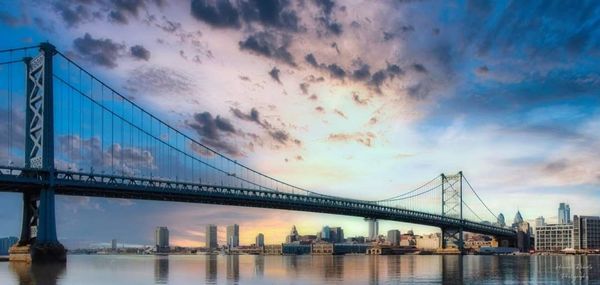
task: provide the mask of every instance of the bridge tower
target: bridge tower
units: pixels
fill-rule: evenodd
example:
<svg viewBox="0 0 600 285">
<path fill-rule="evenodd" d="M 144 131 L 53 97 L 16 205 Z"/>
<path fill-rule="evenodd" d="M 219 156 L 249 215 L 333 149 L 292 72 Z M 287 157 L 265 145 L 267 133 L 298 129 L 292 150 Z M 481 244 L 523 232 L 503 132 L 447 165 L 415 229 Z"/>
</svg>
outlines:
<svg viewBox="0 0 600 285">
<path fill-rule="evenodd" d="M 463 175 L 461 170 L 458 174 L 448 176 L 444 174 L 441 174 L 442 184 L 442 216 L 463 220 L 463 193 L 462 189 Z M 453 248 L 458 250 L 461 254 L 464 250 L 463 230 L 462 226 L 454 227 L 442 227 L 441 248 L 444 250 Z"/>
<path fill-rule="evenodd" d="M 49 261 L 66 261 L 66 250 L 57 238 L 55 215 L 55 202 L 54 179 L 55 175 L 54 158 L 53 60 L 56 51 L 54 46 L 48 43 L 41 43 L 40 52 L 35 58 L 24 58 L 26 66 L 26 95 L 25 170 L 21 175 L 44 182 L 42 187 L 35 189 L 30 189 L 23 192 L 23 211 L 21 235 L 18 243 L 10 249 L 10 261 L 40 262 Z"/>
</svg>

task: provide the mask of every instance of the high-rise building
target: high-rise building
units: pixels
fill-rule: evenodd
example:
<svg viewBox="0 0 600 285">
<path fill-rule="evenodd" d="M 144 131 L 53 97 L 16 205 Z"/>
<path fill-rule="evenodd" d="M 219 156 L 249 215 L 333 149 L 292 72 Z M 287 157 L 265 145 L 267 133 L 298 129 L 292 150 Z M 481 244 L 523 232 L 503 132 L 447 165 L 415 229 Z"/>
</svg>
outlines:
<svg viewBox="0 0 600 285">
<path fill-rule="evenodd" d="M 544 226 L 545 224 L 545 220 L 543 216 L 538 216 L 540 217 L 536 218 L 535 223 L 536 228 L 539 227 Z"/>
<path fill-rule="evenodd" d="M 506 225 L 505 218 L 503 214 L 501 213 L 500 213 L 497 218 L 497 225 L 501 227 L 505 227 Z"/>
<path fill-rule="evenodd" d="M 519 224 L 523 223 L 523 221 L 524 221 L 522 216 L 520 212 L 521 211 L 517 211 L 517 212 L 514 219 L 513 223 L 513 227 L 514 227 Z"/>
<path fill-rule="evenodd" d="M 228 247 L 239 247 L 239 225 L 236 224 L 227 226 L 227 243 Z"/>
<path fill-rule="evenodd" d="M 298 232 L 295 226 L 296 225 L 294 225 L 291 230 L 289 235 L 286 238 L 286 243 L 291 243 L 299 241 L 300 237 Z"/>
<path fill-rule="evenodd" d="M 560 203 L 559 205 L 558 214 L 558 223 L 561 224 L 569 224 L 571 223 L 570 214 L 570 208 L 569 204 L 564 203 Z"/>
<path fill-rule="evenodd" d="M 569 224 L 547 224 L 547 225 L 535 228 L 535 251 L 559 251 L 568 248 L 573 248 L 573 225 Z"/>
<path fill-rule="evenodd" d="M 214 250 L 218 248 L 217 237 L 217 226 L 213 224 L 211 224 L 206 226 L 205 238 L 206 238 L 205 246 L 206 246 L 208 250 Z"/>
<path fill-rule="evenodd" d="M 116 239 L 112 239 L 111 244 L 111 248 L 113 252 L 116 252 L 117 250 L 117 241 Z"/>
<path fill-rule="evenodd" d="M 578 250 L 581 249 L 600 249 L 600 217 L 596 216 L 579 216 L 575 215 L 573 221 L 573 248 Z"/>
<path fill-rule="evenodd" d="M 344 233 L 342 228 L 340 227 L 331 227 L 330 232 L 330 242 L 337 243 L 343 243 L 345 239 L 344 238 Z"/>
<path fill-rule="evenodd" d="M 325 241 L 330 241 L 331 237 L 330 228 L 329 226 L 324 226 L 322 229 L 320 238 Z"/>
<path fill-rule="evenodd" d="M 169 247 L 169 231 L 167 227 L 163 226 L 159 227 L 157 227 L 155 231 L 155 244 L 157 252 L 169 252 L 170 248 Z"/>
<path fill-rule="evenodd" d="M 389 230 L 387 233 L 387 240 L 390 245 L 395 246 L 399 246 L 400 244 L 400 231 L 396 229 L 397 230 Z"/>
<path fill-rule="evenodd" d="M 264 245 L 264 235 L 261 233 L 259 233 L 256 237 L 255 241 L 255 245 L 258 247 L 263 247 Z"/>
<path fill-rule="evenodd" d="M 369 231 L 368 236 L 369 239 L 372 240 L 377 240 L 377 239 L 379 235 L 378 220 L 376 219 L 367 218 Z"/>
<path fill-rule="evenodd" d="M 9 253 L 10 248 L 18 242 L 18 238 L 16 237 L 8 237 L 4 238 L 1 238 L 0 241 L 0 255 L 8 255 Z"/>
</svg>

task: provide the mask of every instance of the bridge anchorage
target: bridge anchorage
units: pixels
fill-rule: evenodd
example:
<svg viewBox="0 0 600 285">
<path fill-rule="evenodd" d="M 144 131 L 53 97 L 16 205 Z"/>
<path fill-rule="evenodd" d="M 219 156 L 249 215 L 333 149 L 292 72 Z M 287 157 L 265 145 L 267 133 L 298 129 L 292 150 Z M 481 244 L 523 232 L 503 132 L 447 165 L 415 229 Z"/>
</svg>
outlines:
<svg viewBox="0 0 600 285">
<path fill-rule="evenodd" d="M 58 240 L 55 218 L 55 195 L 87 196 L 227 205 L 326 213 L 365 218 L 370 221 L 389 220 L 438 227 L 443 232 L 440 244 L 443 253 L 464 253 L 463 231 L 494 236 L 498 240 L 514 240 L 517 235 L 515 230 L 496 223 L 496 216 L 478 195 L 461 172 L 454 175 L 440 175 L 416 189 L 382 200 L 363 200 L 332 196 L 304 189 L 281 181 L 241 164 L 201 143 L 149 113 L 92 75 L 46 42 L 37 46 L 0 51 L 0 95 L 7 95 L 7 110 L 0 104 L 0 116 L 8 115 L 6 121 L 3 116 L 0 122 L 9 135 L 0 137 L 0 191 L 17 192 L 23 195 L 23 219 L 20 240 L 10 251 L 10 260 L 36 262 L 66 260 L 66 251 Z M 25 110 L 23 132 L 14 132 L 13 110 Z M 2 56 L 8 53 L 11 57 L 6 61 Z M 20 71 L 16 76 L 12 77 L 12 71 Z M 16 60 L 12 53 L 20 53 Z M 21 138 L 13 138 L 13 132 Z M 4 88 L 4 77 L 8 87 Z"/>
</svg>

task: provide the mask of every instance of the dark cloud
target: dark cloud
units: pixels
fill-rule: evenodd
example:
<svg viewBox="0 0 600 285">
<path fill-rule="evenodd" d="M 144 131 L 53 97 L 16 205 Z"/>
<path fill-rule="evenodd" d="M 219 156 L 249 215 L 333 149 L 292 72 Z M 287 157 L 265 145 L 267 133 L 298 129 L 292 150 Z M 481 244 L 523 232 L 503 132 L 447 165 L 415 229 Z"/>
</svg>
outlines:
<svg viewBox="0 0 600 285">
<path fill-rule="evenodd" d="M 356 69 L 352 74 L 353 79 L 358 80 L 365 80 L 369 78 L 371 74 L 370 73 L 370 66 L 366 64 L 363 64 L 359 67 L 361 68 Z"/>
<path fill-rule="evenodd" d="M 117 66 L 117 61 L 125 47 L 125 45 L 114 42 L 110 39 L 104 39 L 102 38 L 94 39 L 88 32 L 82 37 L 77 38 L 72 42 L 76 52 L 84 59 L 106 67 L 113 68 Z"/>
<path fill-rule="evenodd" d="M 484 75 L 488 74 L 489 70 L 489 68 L 488 67 L 484 65 L 485 66 L 481 66 L 477 68 L 476 72 L 480 75 Z"/>
<path fill-rule="evenodd" d="M 553 173 L 557 173 L 561 172 L 566 169 L 567 169 L 568 165 L 567 161 L 565 160 L 559 160 L 557 161 L 551 162 L 545 165 L 544 169 L 548 172 Z"/>
<path fill-rule="evenodd" d="M 230 110 L 234 115 L 236 117 L 242 120 L 251 122 L 255 123 L 267 131 L 268 135 L 274 140 L 278 143 L 284 145 L 291 141 L 297 144 L 301 144 L 301 140 L 291 138 L 289 133 L 284 130 L 279 129 L 275 127 L 269 122 L 266 120 L 261 120 L 259 111 L 254 108 L 251 109 L 249 113 L 245 113 L 237 108 L 230 108 Z"/>
<path fill-rule="evenodd" d="M 121 24 L 127 24 L 130 17 L 137 18 L 141 10 L 144 10 L 147 6 L 145 0 L 111 0 L 110 7 L 112 9 L 109 14 L 109 19 Z M 163 1 L 151 1 L 159 6 L 163 5 Z"/>
<path fill-rule="evenodd" d="M 298 31 L 299 29 L 300 20 L 296 13 L 292 8 L 289 0 L 251 0 L 249 1 L 241 1 L 240 4 L 244 20 L 248 22 L 252 22 L 256 21 L 266 26 L 293 31 Z"/>
<path fill-rule="evenodd" d="M 294 66 L 296 65 L 293 56 L 288 50 L 290 43 L 290 38 L 284 35 L 277 35 L 265 32 L 259 32 L 249 36 L 243 41 L 239 42 L 240 49 L 250 51 L 256 54 L 275 59 Z"/>
<path fill-rule="evenodd" d="M 205 22 L 215 27 L 241 28 L 243 22 L 249 24 L 256 22 L 268 27 L 291 31 L 296 31 L 300 30 L 300 20 L 296 12 L 288 0 L 244 0 L 240 1 L 218 0 L 214 1 L 202 0 L 192 0 L 191 5 L 191 13 L 197 19 Z"/>
<path fill-rule="evenodd" d="M 191 0 L 191 13 L 196 19 L 201 20 L 216 27 L 227 27 L 240 28 L 240 13 L 236 7 L 228 0 L 209 1 L 207 0 Z"/>
<path fill-rule="evenodd" d="M 277 67 L 273 67 L 273 68 L 270 72 L 269 70 L 269 74 L 271 77 L 272 78 L 279 83 L 281 83 L 279 75 L 280 75 L 280 71 Z"/>
<path fill-rule="evenodd" d="M 26 19 L 22 16 L 18 17 L 11 14 L 5 11 L 0 11 L 0 22 L 9 26 L 15 27 L 26 23 Z"/>
<path fill-rule="evenodd" d="M 428 97 L 429 93 L 429 86 L 421 83 L 418 83 L 418 84 L 411 86 L 407 88 L 407 94 L 413 99 L 418 100 L 422 100 Z"/>
<path fill-rule="evenodd" d="M 318 67 L 319 66 L 317 61 L 315 57 L 312 53 L 305 55 L 305 61 L 307 62 L 314 67 Z"/>
<path fill-rule="evenodd" d="M 308 89 L 310 85 L 308 83 L 302 82 L 304 83 L 300 83 L 299 86 L 303 94 L 308 94 Z"/>
<path fill-rule="evenodd" d="M 309 98 L 309 100 L 317 101 L 318 100 L 318 96 L 314 94 L 312 94 Z"/>
<path fill-rule="evenodd" d="M 133 57 L 137 59 L 141 59 L 147 61 L 150 59 L 150 51 L 149 51 L 144 47 L 141 45 L 135 45 L 130 48 L 130 52 Z"/>
<path fill-rule="evenodd" d="M 327 31 L 332 33 L 335 35 L 341 35 L 343 31 L 342 25 L 335 19 L 333 17 L 334 8 L 336 5 L 335 1 L 329 0 L 315 0 L 314 2 L 320 9 L 321 15 L 316 18 Z"/>
<path fill-rule="evenodd" d="M 428 71 L 425 67 L 424 65 L 417 63 L 414 64 L 410 66 L 414 69 L 412 70 L 414 70 L 420 73 L 427 73 Z"/>
<path fill-rule="evenodd" d="M 193 122 L 187 122 L 187 125 L 196 131 L 201 138 L 201 142 L 219 151 L 223 151 L 230 155 L 239 156 L 242 154 L 238 147 L 229 142 L 229 138 L 233 135 L 237 135 L 238 134 L 233 125 L 230 121 L 220 116 L 213 117 L 211 113 L 207 112 L 196 113 L 193 118 Z"/>
<path fill-rule="evenodd" d="M 371 84 L 377 87 L 379 87 L 385 80 L 387 76 L 387 75 L 386 71 L 382 70 L 379 70 L 372 75 L 370 83 Z"/>
<path fill-rule="evenodd" d="M 336 64 L 330 64 L 326 66 L 326 68 L 330 73 L 331 76 L 335 78 L 342 79 L 346 76 L 346 72 L 341 67 Z"/>
<path fill-rule="evenodd" d="M 92 13 L 87 5 L 80 3 L 69 3 L 69 1 L 55 1 L 53 5 L 54 10 L 58 13 L 64 22 L 68 27 L 77 27 L 79 24 L 92 20 Z"/>
</svg>

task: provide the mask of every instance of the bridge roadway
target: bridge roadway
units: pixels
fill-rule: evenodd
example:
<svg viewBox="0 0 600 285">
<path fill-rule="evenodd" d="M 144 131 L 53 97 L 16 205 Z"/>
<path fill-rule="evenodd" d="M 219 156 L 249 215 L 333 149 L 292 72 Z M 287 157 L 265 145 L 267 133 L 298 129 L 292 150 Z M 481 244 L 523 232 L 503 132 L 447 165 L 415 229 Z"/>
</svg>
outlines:
<svg viewBox="0 0 600 285">
<path fill-rule="evenodd" d="M 142 178 L 137 178 L 99 174 L 56 171 L 50 179 L 43 179 L 33 178 L 22 175 L 23 168 L 0 168 L 0 191 L 13 192 L 39 191 L 42 187 L 54 186 L 56 194 L 76 196 L 87 196 L 165 201 L 187 202 L 291 210 L 323 213 L 381 219 L 445 228 L 461 228 L 465 231 L 501 237 L 516 237 L 516 232 L 510 229 L 495 226 L 451 217 L 399 208 L 379 205 L 373 202 L 331 196 L 319 194 L 301 194 L 215 185 L 210 185 Z"/>
</svg>

